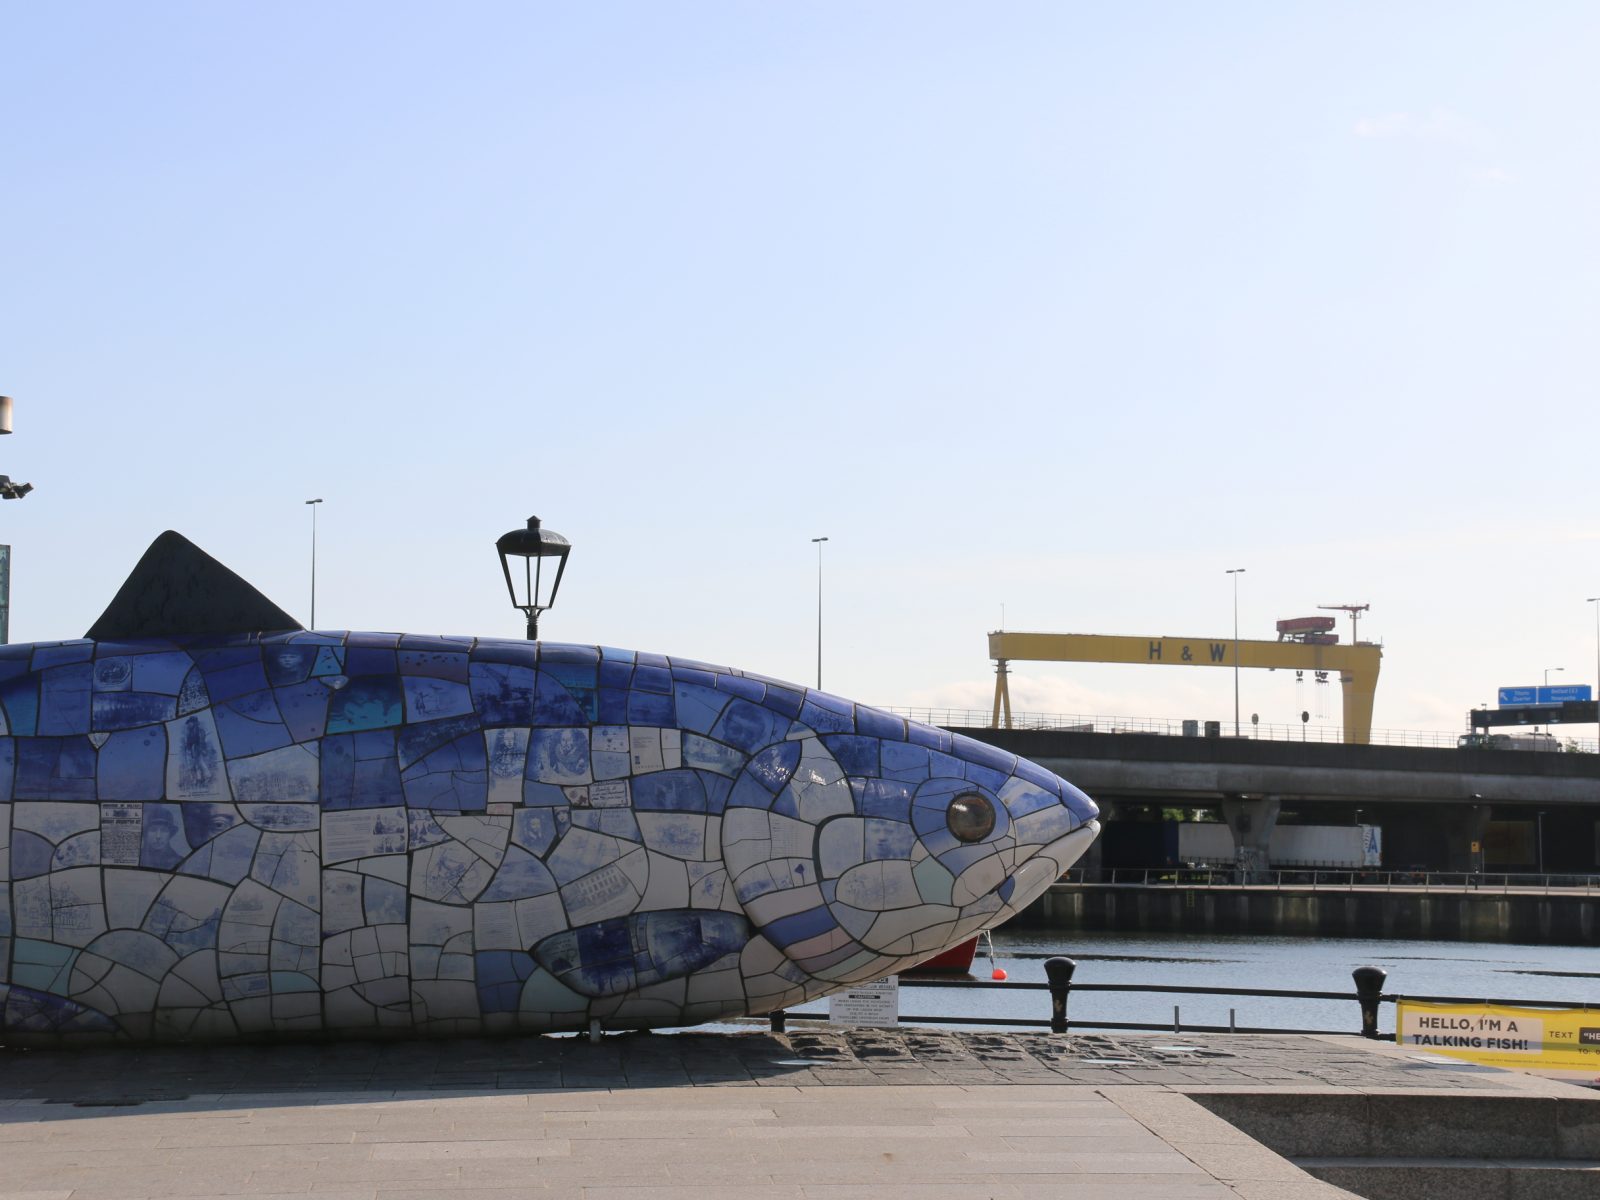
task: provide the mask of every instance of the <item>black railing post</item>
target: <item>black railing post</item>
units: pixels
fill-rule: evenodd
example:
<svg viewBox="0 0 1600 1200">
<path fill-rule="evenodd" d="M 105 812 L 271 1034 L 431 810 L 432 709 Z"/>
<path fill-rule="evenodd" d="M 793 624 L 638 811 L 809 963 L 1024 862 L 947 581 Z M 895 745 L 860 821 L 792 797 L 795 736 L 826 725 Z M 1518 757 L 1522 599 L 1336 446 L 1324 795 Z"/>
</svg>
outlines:
<svg viewBox="0 0 1600 1200">
<path fill-rule="evenodd" d="M 1379 967 L 1369 965 L 1356 968 L 1352 973 L 1361 1010 L 1361 1036 L 1374 1039 L 1378 1037 L 1378 1010 L 1382 992 L 1388 973 Z"/>
<path fill-rule="evenodd" d="M 769 1013 L 770 1031 L 775 1034 L 783 1034 L 786 1030 L 786 1010 L 778 1009 Z"/>
<path fill-rule="evenodd" d="M 1052 1002 L 1051 1029 L 1053 1033 L 1068 1033 L 1067 1007 L 1072 978 L 1077 963 L 1068 957 L 1053 957 L 1046 960 L 1044 965 Z"/>
</svg>

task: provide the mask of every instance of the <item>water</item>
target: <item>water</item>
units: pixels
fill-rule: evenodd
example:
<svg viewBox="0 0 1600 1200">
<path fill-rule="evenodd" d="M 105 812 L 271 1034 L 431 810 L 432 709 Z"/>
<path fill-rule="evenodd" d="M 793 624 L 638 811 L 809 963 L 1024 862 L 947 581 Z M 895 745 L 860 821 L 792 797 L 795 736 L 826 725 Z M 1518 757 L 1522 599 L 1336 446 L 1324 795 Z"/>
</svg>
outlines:
<svg viewBox="0 0 1600 1200">
<path fill-rule="evenodd" d="M 1352 969 L 1371 964 L 1387 970 L 1386 993 L 1600 1003 L 1600 956 L 1583 947 L 1402 940 L 1307 939 L 1245 935 L 1201 937 L 1072 932 L 1004 931 L 994 934 L 995 960 L 1013 982 L 1044 982 L 1044 959 L 1063 954 L 1078 961 L 1073 983 L 1127 983 L 1285 989 L 1353 993 Z M 1239 1026 L 1356 1032 L 1361 1020 L 1356 1002 L 1197 995 L 1073 992 L 1068 1012 L 1075 1027 L 1099 1020 L 1159 1023 L 1170 1029 L 1176 1004 L 1184 1024 L 1228 1026 L 1230 1007 Z M 914 987 L 901 989 L 901 1013 L 1046 1019 L 1049 1015 L 1049 995 L 1041 991 L 1007 992 Z M 1392 1031 L 1395 1006 L 1386 1003 L 1380 1010 L 1380 1030 Z M 988 980 L 991 966 L 981 955 L 972 968 L 975 979 Z M 795 1014 L 826 1013 L 826 1000 L 791 1009 Z"/>
</svg>

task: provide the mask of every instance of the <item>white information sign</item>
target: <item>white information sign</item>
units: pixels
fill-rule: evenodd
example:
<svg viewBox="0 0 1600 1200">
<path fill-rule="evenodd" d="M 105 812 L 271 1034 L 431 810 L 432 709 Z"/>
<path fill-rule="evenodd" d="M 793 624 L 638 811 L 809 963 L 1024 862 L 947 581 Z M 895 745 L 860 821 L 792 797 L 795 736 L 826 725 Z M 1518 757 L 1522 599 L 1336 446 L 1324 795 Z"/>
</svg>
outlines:
<svg viewBox="0 0 1600 1200">
<path fill-rule="evenodd" d="M 898 1023 L 898 977 L 890 977 L 857 985 L 829 997 L 829 1021 L 833 1024 L 860 1027 L 896 1027 Z"/>
</svg>

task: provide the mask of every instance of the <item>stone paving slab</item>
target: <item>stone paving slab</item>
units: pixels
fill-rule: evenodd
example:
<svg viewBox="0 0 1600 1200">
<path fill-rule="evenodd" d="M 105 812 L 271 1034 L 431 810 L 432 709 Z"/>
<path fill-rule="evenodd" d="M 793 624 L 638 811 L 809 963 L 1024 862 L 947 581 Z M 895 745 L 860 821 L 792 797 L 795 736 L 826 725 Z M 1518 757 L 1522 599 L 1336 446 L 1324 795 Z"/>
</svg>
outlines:
<svg viewBox="0 0 1600 1200">
<path fill-rule="evenodd" d="M 1444 1069 L 1402 1056 L 1381 1056 L 1357 1039 L 1249 1035 L 1119 1036 L 1100 1034 L 967 1033 L 936 1030 L 816 1030 L 774 1034 L 613 1035 L 597 1046 L 582 1038 L 543 1037 L 359 1043 L 36 1050 L 0 1048 L 0 1107 L 23 1102 L 114 1108 L 163 1102 L 246 1106 L 274 1098 L 283 1103 L 331 1103 L 456 1092 L 466 1095 L 519 1094 L 551 1089 L 907 1086 L 1218 1086 L 1346 1088 L 1489 1088 L 1500 1073 Z"/>
<path fill-rule="evenodd" d="M 1182 1093 L 1245 1090 L 1317 1095 L 1434 1093 L 1478 1098 L 1526 1091 L 1516 1075 L 1444 1068 L 1351 1039 L 1241 1035 L 1174 1036 L 808 1029 L 786 1034 L 617 1035 L 597 1045 L 574 1038 L 49 1051 L 0 1049 L 0 1200 L 137 1200 L 184 1196 L 312 1196 L 322 1200 L 422 1200 L 434 1196 L 592 1200 L 866 1200 L 1025 1200 L 1069 1194 L 1078 1200 L 1324 1200 L 1350 1194 L 1307 1175 Z"/>
</svg>

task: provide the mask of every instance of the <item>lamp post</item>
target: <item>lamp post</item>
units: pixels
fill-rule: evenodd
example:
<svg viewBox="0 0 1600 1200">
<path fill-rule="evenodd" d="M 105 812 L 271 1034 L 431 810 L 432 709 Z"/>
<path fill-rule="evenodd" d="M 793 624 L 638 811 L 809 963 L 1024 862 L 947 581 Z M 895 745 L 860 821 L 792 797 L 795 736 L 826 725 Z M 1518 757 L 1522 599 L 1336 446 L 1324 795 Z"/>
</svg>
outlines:
<svg viewBox="0 0 1600 1200">
<path fill-rule="evenodd" d="M 34 489 L 32 483 L 14 483 L 8 475 L 0 475 L 0 500 L 21 499 Z M 13 399 L 7 396 L 0 396 L 0 435 L 10 435 L 13 431 Z"/>
<path fill-rule="evenodd" d="M 1597 688 L 1594 694 L 1594 698 L 1597 704 L 1597 712 L 1600 712 L 1600 596 L 1587 598 L 1587 602 L 1596 604 L 1595 614 L 1596 618 L 1596 656 Z"/>
<path fill-rule="evenodd" d="M 1238 575 L 1246 572 L 1246 568 L 1227 569 L 1225 573 L 1233 577 L 1234 655 L 1233 653 L 1234 683 L 1235 733 L 1236 738 L 1240 736 L 1239 661 L 1238 604 Z"/>
<path fill-rule="evenodd" d="M 825 536 L 811 539 L 818 549 L 818 591 L 817 614 L 817 688 L 820 692 L 822 685 L 822 634 L 823 560 L 822 543 L 828 542 L 829 538 Z"/>
<path fill-rule="evenodd" d="M 528 518 L 526 527 L 513 530 L 500 537 L 496 544 L 512 606 L 525 613 L 527 621 L 527 639 L 537 640 L 538 615 L 554 605 L 571 546 L 567 539 L 559 534 L 542 528 L 538 516 Z M 550 557 L 557 560 L 547 596 L 544 590 L 543 562 Z M 522 558 L 521 583 L 520 593 L 510 565 L 512 558 Z"/>
<path fill-rule="evenodd" d="M 317 553 L 317 506 L 324 502 L 322 498 L 305 500 L 305 505 L 310 506 L 312 521 L 310 589 L 311 596 L 310 603 L 310 627 L 314 630 L 316 626 L 316 575 Z"/>
</svg>

